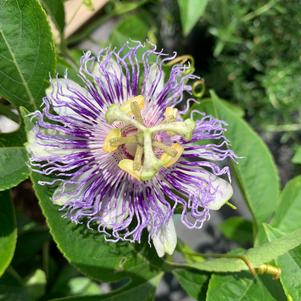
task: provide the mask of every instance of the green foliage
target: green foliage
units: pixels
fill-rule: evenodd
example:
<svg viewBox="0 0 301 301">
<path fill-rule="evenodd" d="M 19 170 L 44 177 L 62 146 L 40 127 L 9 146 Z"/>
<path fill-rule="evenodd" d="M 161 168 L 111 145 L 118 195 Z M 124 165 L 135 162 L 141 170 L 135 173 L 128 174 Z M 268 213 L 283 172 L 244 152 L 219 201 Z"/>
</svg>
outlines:
<svg viewBox="0 0 301 301">
<path fill-rule="evenodd" d="M 13 0 L 11 1 L 0 1 L 0 47 L 1 59 L 0 63 L 1 77 L 0 94 L 16 106 L 22 105 L 30 110 L 32 110 L 40 105 L 45 89 L 48 85 L 49 74 L 53 74 L 55 62 L 54 46 L 52 43 L 51 34 L 46 17 L 39 3 L 35 0 Z"/>
<path fill-rule="evenodd" d="M 301 286 L 299 280 L 301 276 L 301 248 L 300 246 L 284 254 L 275 260 L 275 264 L 281 269 L 280 280 L 288 300 L 299 300 L 301 296 Z M 269 225 L 263 224 L 258 238 L 258 242 L 262 243 L 268 241 L 273 241 L 279 237 L 280 237 L 286 234 L 277 229 Z"/>
<path fill-rule="evenodd" d="M 27 180 L 12 191 L 0 192 L 0 299 L 11 301 L 55 300 L 59 301 L 130 300 L 145 301 L 154 300 L 156 288 L 165 272 L 171 272 L 187 294 L 196 300 L 220 301 L 246 300 L 301 300 L 301 193 L 301 176 L 293 177 L 280 193 L 279 176 L 271 152 L 260 137 L 248 123 L 269 133 L 287 133 L 280 138 L 296 142 L 293 163 L 300 163 L 300 121 L 301 70 L 299 49 L 301 17 L 298 1 L 283 2 L 275 0 L 268 1 L 202 0 L 154 1 L 110 1 L 101 13 L 77 34 L 66 41 L 64 35 L 65 23 L 64 0 L 0 0 L 0 94 L 3 107 L 0 114 L 18 120 L 18 114 L 10 114 L 14 104 L 25 120 L 17 132 L 0 135 L 0 190 L 11 189 L 30 176 L 33 186 Z M 96 27 L 115 16 L 117 21 L 106 44 L 119 47 L 130 39 L 144 42 L 146 38 L 160 47 L 176 45 L 182 53 L 188 44 L 196 51 L 196 68 L 207 62 L 197 73 L 204 75 L 207 84 L 230 102 L 219 98 L 214 92 L 210 92 L 210 97 L 194 104 L 192 109 L 203 111 L 225 121 L 228 125 L 225 135 L 231 142 L 231 147 L 239 157 L 238 163 L 231 166 L 234 177 L 234 188 L 240 190 L 233 202 L 239 207 L 241 201 L 245 201 L 254 220 L 250 221 L 238 216 L 232 217 L 221 223 L 219 227 L 225 238 L 245 247 L 254 244 L 250 249 L 237 248 L 225 254 L 201 254 L 179 241 L 177 250 L 182 256 L 180 263 L 170 256 L 160 259 L 144 236 L 140 244 L 124 242 L 110 243 L 96 230 L 88 229 L 85 224 L 74 225 L 51 200 L 55 187 L 41 186 L 38 181 L 46 179 L 37 173 L 32 173 L 27 166 L 28 159 L 24 146 L 26 133 L 34 126 L 29 113 L 39 108 L 49 82 L 49 75 L 63 77 L 67 69 L 70 79 L 82 84 L 77 70 L 82 48 L 66 47 L 68 43 L 83 42 Z M 272 275 L 252 276 L 245 261 L 255 268 L 267 263 L 281 269 L 280 280 L 272 280 Z M 54 45 L 47 18 L 55 24 L 61 35 L 61 44 Z M 100 284 L 115 281 L 109 294 L 101 294 Z M 14 203 L 17 209 L 18 242 L 14 207 Z M 92 8 L 92 1 L 82 1 L 82 4 Z M 163 66 L 167 78 L 171 66 Z M 275 134 L 264 134 L 264 139 L 271 139 Z M 169 10 L 170 1 L 174 7 Z"/>
<path fill-rule="evenodd" d="M 210 33 L 215 37 L 215 60 L 210 66 L 209 72 L 205 75 L 218 93 L 223 96 L 228 98 L 244 107 L 250 117 L 250 121 L 255 127 L 267 129 L 273 132 L 281 131 L 280 124 L 298 124 L 300 119 L 300 70 L 300 52 L 298 46 L 301 36 L 300 31 L 295 29 L 301 27 L 301 14 L 298 8 L 300 3 L 294 0 L 286 2 L 273 0 L 265 2 L 257 0 L 253 1 L 217 0 L 209 3 L 205 16 L 204 26 L 208 26 Z M 291 137 L 296 141 L 300 140 L 293 130 L 289 129 L 286 138 Z"/>
<path fill-rule="evenodd" d="M 266 146 L 260 138 L 245 121 L 241 118 L 232 110 L 230 110 L 212 91 L 212 101 L 207 101 L 193 107 L 203 110 L 228 123 L 228 128 L 225 134 L 227 138 L 231 141 L 231 147 L 240 158 L 238 164 L 234 164 L 233 168 L 236 174 L 240 188 L 256 222 L 258 223 L 266 221 L 270 218 L 278 204 L 279 198 L 279 179 L 277 170 L 271 154 Z"/>
<path fill-rule="evenodd" d="M 270 290 L 262 276 L 255 278 L 249 274 L 245 273 L 236 273 L 238 274 L 218 275 L 213 275 L 210 280 L 207 293 L 206 301 L 231 301 L 235 300 L 246 301 L 252 300 L 279 301 L 284 301 L 286 300 L 281 290 L 281 288 L 279 293 L 276 291 L 277 286 L 275 282 Z"/>
<path fill-rule="evenodd" d="M 300 145 L 297 149 L 295 154 L 292 159 L 292 162 L 296 164 L 301 164 L 301 147 Z"/>
<path fill-rule="evenodd" d="M 301 176 L 298 176 L 289 181 L 285 187 L 281 194 L 281 198 L 279 206 L 275 215 L 272 222 L 272 225 L 285 232 L 289 232 L 299 228 L 301 228 Z"/>
<path fill-rule="evenodd" d="M 45 9 L 51 18 L 53 22 L 61 34 L 63 34 L 65 25 L 65 13 L 64 9 L 63 0 L 41 0 L 41 2 Z"/>
<path fill-rule="evenodd" d="M 26 150 L 22 147 L 2 147 L 0 150 L 0 167 L 1 171 L 0 180 L 0 191 L 6 190 L 11 188 L 17 185 L 28 177 L 30 172 L 26 164 L 28 159 L 27 160 L 27 155 Z"/>
<path fill-rule="evenodd" d="M 266 221 L 272 214 L 278 203 L 280 187 L 279 182 L 278 172 L 270 152 L 258 135 L 250 128 L 246 122 L 224 106 L 215 94 L 212 94 L 214 108 L 218 118 L 226 121 L 229 125 L 225 136 L 232 142 L 232 148 L 238 155 L 242 157 L 234 167 L 239 183 L 241 189 L 252 212 L 256 222 Z"/>
<path fill-rule="evenodd" d="M 47 221 L 52 236 L 56 242 L 60 250 L 68 260 L 68 261 L 76 266 L 84 273 L 95 279 L 107 281 L 119 280 L 125 278 L 131 278 L 133 282 L 139 283 L 144 282 L 153 277 L 160 271 L 159 262 L 149 259 L 154 257 L 154 248 L 150 248 L 147 244 L 136 246 L 130 243 L 111 244 L 105 241 L 104 236 L 87 229 L 85 225 L 76 225 L 72 223 L 67 219 L 63 218 L 58 210 L 59 208 L 52 203 L 50 198 L 52 193 L 46 187 L 38 185 L 38 181 L 43 179 L 36 174 L 32 174 L 32 179 L 37 197 L 39 198 L 40 204 Z M 84 245 L 85 247 L 85 253 L 81 252 Z"/>
<path fill-rule="evenodd" d="M 16 275 L 12 272 L 8 273 L 5 273 L 3 277 L 1 277 L 0 282 L 0 295 L 2 299 L 2 300 L 9 301 L 33 301 L 35 300 L 31 297 L 21 279 Z"/>
<path fill-rule="evenodd" d="M 120 47 L 130 39 L 140 41 L 146 40 L 149 36 L 152 24 L 150 15 L 144 11 L 138 14 L 127 15 L 121 19 L 115 28 L 110 37 L 110 42 L 113 46 Z"/>
<path fill-rule="evenodd" d="M 185 36 L 188 35 L 196 23 L 203 14 L 207 5 L 208 1 L 209 0 L 177 0 L 179 7 L 182 26 L 183 33 Z"/>
<path fill-rule="evenodd" d="M 240 252 L 239 256 L 243 256 L 251 262 L 254 267 L 258 267 L 263 264 L 267 263 L 291 250 L 295 248 L 301 244 L 301 228 L 295 231 L 274 240 L 268 243 Z M 246 264 L 242 259 L 235 255 L 228 254 L 220 258 L 208 260 L 202 262 L 188 263 L 183 266 L 196 269 L 203 271 L 214 272 L 237 272 L 241 271 L 248 270 L 248 266 Z"/>
<path fill-rule="evenodd" d="M 15 216 L 14 208 L 8 192 L 1 192 L 0 195 L 0 278 L 12 259 L 14 253 L 16 242 L 17 236 Z"/>
<path fill-rule="evenodd" d="M 99 296 L 72 297 L 63 298 L 55 299 L 51 299 L 51 301 L 121 301 L 125 300 L 138 301 L 148 301 L 153 300 L 155 292 L 156 287 L 161 279 L 161 274 L 151 279 L 147 282 L 142 283 L 134 287 L 126 288 L 117 291 L 110 294 Z"/>
<path fill-rule="evenodd" d="M 251 243 L 252 241 L 252 224 L 250 221 L 246 220 L 239 216 L 235 216 L 228 219 L 226 221 L 219 225 L 219 227 L 224 236 L 229 239 L 237 242 L 241 244 Z"/>
<path fill-rule="evenodd" d="M 205 294 L 206 292 L 209 279 L 209 275 L 204 273 L 201 273 L 198 271 L 186 269 L 177 269 L 173 271 L 173 274 L 177 280 L 183 288 L 187 293 L 190 296 L 196 300 L 201 301 L 205 300 Z"/>
</svg>

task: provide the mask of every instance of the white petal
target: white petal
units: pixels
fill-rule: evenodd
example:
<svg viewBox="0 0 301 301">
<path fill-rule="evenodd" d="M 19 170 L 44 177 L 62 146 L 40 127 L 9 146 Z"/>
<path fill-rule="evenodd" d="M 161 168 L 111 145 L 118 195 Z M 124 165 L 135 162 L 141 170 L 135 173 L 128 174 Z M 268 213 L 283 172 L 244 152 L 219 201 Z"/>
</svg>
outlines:
<svg viewBox="0 0 301 301">
<path fill-rule="evenodd" d="M 152 88 L 153 83 L 158 81 L 158 77 L 161 76 L 155 90 L 153 91 L 153 95 L 152 97 L 154 100 L 163 89 L 164 85 L 164 76 L 163 72 L 160 72 L 160 70 L 157 64 L 152 64 L 154 65 L 151 65 L 147 78 L 145 86 L 145 95 L 147 95 L 150 93 L 150 89 Z"/>
<path fill-rule="evenodd" d="M 157 234 L 156 234 L 152 237 L 153 243 L 159 257 L 163 257 L 165 253 L 172 255 L 176 247 L 177 241 L 177 237 L 173 220 L 170 218 L 166 225 L 165 225 L 159 230 Z"/>
<path fill-rule="evenodd" d="M 107 209 L 106 210 L 106 214 L 102 216 L 102 223 L 109 229 L 111 229 L 114 225 L 122 223 L 127 217 L 129 213 L 129 211 L 128 202 L 120 198 L 115 201 L 111 200 L 114 206 L 115 204 L 117 205 L 111 208 Z"/>
<path fill-rule="evenodd" d="M 218 210 L 231 198 L 233 194 L 233 190 L 231 184 L 226 181 L 223 179 L 216 176 L 212 174 L 211 174 L 207 176 L 213 187 L 216 191 L 214 195 L 214 199 L 208 204 L 207 208 L 211 210 Z"/>
<path fill-rule="evenodd" d="M 75 82 L 71 80 L 63 78 L 59 79 L 53 79 L 51 82 L 51 86 L 46 90 L 46 94 L 49 98 L 53 106 L 54 111 L 59 115 L 66 116 L 71 116 L 75 115 L 78 117 L 80 116 L 71 109 L 72 108 L 67 107 L 59 102 L 64 102 L 71 105 L 78 106 L 71 98 L 76 96 L 74 92 L 78 92 L 82 95 L 95 106 L 99 106 L 96 102 L 86 90 Z M 82 103 L 79 103 L 79 105 L 84 107 L 89 110 L 91 110 Z"/>
<path fill-rule="evenodd" d="M 5 116 L 0 116 L 0 133 L 8 133 L 16 131 L 20 126 L 19 125 L 19 124 L 14 121 L 10 119 Z"/>
<path fill-rule="evenodd" d="M 38 143 L 39 139 L 37 139 L 35 130 L 30 130 L 27 134 L 27 140 L 28 140 L 25 146 L 28 152 L 35 157 L 39 157 L 41 161 L 43 157 L 47 158 L 55 156 L 62 156 L 74 153 L 74 149 L 64 149 L 52 147 Z M 54 130 L 52 134 L 50 130 L 48 130 L 47 133 L 55 135 L 55 131 Z M 39 130 L 42 131 L 44 130 Z"/>
<path fill-rule="evenodd" d="M 70 184 L 72 183 L 65 183 L 65 185 L 61 184 L 55 191 L 52 197 L 52 200 L 54 204 L 59 205 L 63 205 L 65 204 L 79 199 L 82 190 L 86 187 L 82 187 L 81 191 L 80 191 L 78 191 L 79 187 L 79 183 L 80 183 L 85 179 L 90 176 L 93 170 L 88 170 L 75 179 L 73 179 L 76 183 Z"/>
</svg>

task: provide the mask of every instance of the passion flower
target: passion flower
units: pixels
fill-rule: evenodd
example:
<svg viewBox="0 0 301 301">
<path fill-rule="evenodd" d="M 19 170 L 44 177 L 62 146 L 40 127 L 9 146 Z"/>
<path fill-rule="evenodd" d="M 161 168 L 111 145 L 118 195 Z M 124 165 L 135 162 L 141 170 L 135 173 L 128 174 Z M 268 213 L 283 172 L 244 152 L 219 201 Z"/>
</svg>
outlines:
<svg viewBox="0 0 301 301">
<path fill-rule="evenodd" d="M 154 245 L 159 256 L 174 253 L 177 239 L 173 219 L 174 211 L 181 212 L 181 222 L 190 228 L 200 228 L 209 217 L 210 210 L 217 210 L 231 198 L 233 192 L 230 183 L 229 167 L 220 165 L 222 160 L 235 158 L 224 135 L 225 123 L 195 110 L 187 120 L 182 116 L 187 112 L 188 100 L 183 110 L 178 110 L 177 105 L 185 103 L 185 97 L 190 94 L 192 89 L 189 82 L 197 77 L 187 72 L 187 67 L 180 63 L 172 66 L 166 78 L 162 68 L 175 60 L 175 55 L 170 57 L 162 52 L 158 52 L 155 47 L 148 49 L 139 42 L 131 48 L 128 43 L 121 50 L 103 49 L 97 57 L 88 52 L 82 57 L 79 73 L 82 82 L 82 86 L 66 77 L 53 79 L 44 99 L 42 111 L 34 112 L 37 119 L 36 125 L 28 136 L 28 148 L 33 169 L 43 174 L 52 176 L 53 180 L 39 184 L 57 185 L 51 201 L 65 209 L 65 216 L 75 223 L 86 222 L 89 228 L 96 229 L 105 235 L 107 241 L 125 240 L 140 243 L 143 231 L 148 231 L 149 239 Z M 192 119 L 195 114 L 200 115 L 198 120 Z M 224 174 L 228 181 L 222 178 Z"/>
</svg>

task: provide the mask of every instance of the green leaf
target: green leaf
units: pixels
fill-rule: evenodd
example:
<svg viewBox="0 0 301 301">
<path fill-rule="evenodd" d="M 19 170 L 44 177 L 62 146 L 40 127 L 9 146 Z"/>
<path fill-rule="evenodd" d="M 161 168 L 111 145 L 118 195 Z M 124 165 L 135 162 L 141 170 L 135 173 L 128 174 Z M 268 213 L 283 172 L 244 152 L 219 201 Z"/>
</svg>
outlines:
<svg viewBox="0 0 301 301">
<path fill-rule="evenodd" d="M 35 301 L 31 297 L 22 283 L 22 279 L 18 278 L 20 277 L 11 272 L 6 272 L 0 279 L 0 300 L 7 301 Z"/>
<path fill-rule="evenodd" d="M 280 285 L 273 280 L 272 286 L 266 283 L 269 279 L 264 279 L 267 277 L 257 277 L 256 279 L 252 276 L 246 273 L 235 273 L 237 274 L 217 275 L 213 275 L 210 280 L 208 288 L 206 301 L 231 301 L 235 300 L 244 301 L 258 300 L 271 301 L 287 301 L 281 289 Z"/>
<path fill-rule="evenodd" d="M 160 281 L 162 276 L 160 273 L 148 281 L 135 286 L 126 287 L 122 289 L 115 292 L 110 293 L 110 294 L 94 296 L 71 297 L 52 299 L 49 301 L 122 301 L 126 300 L 135 301 L 150 301 L 154 299 L 156 288 Z"/>
<path fill-rule="evenodd" d="M 235 217 L 228 218 L 226 221 L 219 225 L 219 227 L 224 236 L 229 239 L 237 242 L 242 244 L 251 243 L 253 239 L 252 234 L 252 224 L 250 221 L 246 220 L 239 216 L 235 216 Z"/>
<path fill-rule="evenodd" d="M 1 172 L 0 177 L 0 191 L 6 190 L 16 186 L 17 185 L 28 177 L 30 172 L 26 164 L 27 160 L 27 154 L 24 147 L 5 147 L 0 149 L 0 168 Z"/>
<path fill-rule="evenodd" d="M 83 277 L 76 269 L 76 268 L 71 265 L 67 265 L 61 269 L 59 273 L 56 273 L 55 277 L 54 282 L 50 290 L 48 290 L 48 299 L 57 297 L 70 296 L 83 296 L 101 294 L 101 289 L 98 283 L 86 277 Z"/>
<path fill-rule="evenodd" d="M 235 113 L 223 104 L 213 91 L 211 91 L 212 102 L 205 103 L 205 108 L 216 117 L 227 122 L 228 126 L 225 135 L 231 142 L 231 147 L 239 157 L 243 157 L 239 160 L 239 164 L 233 164 L 233 168 L 239 183 L 239 185 L 246 201 L 257 224 L 268 220 L 276 209 L 278 204 L 280 189 L 278 171 L 269 150 L 262 140 L 246 122 Z"/>
<path fill-rule="evenodd" d="M 208 0 L 177 0 L 178 2 L 179 7 L 180 11 L 180 15 L 182 26 L 183 33 L 185 36 L 189 34 L 192 29 L 204 12 L 208 2 Z"/>
<path fill-rule="evenodd" d="M 117 25 L 113 31 L 110 37 L 110 43 L 113 46 L 120 47 L 130 39 L 140 41 L 144 41 L 147 37 L 148 33 L 150 29 L 150 23 L 149 16 L 146 12 L 142 12 L 142 13 L 124 16 L 121 21 Z"/>
<path fill-rule="evenodd" d="M 1 171 L 0 180 L 0 191 L 8 189 L 13 187 L 17 185 L 24 180 L 29 177 L 29 170 L 26 164 L 28 159 L 27 154 L 23 145 L 26 141 L 26 135 L 23 122 L 20 127 L 17 131 L 10 133 L 4 133 L 0 134 L 0 167 Z"/>
<path fill-rule="evenodd" d="M 190 296 L 196 300 L 201 301 L 206 300 L 206 292 L 209 278 L 209 274 L 201 273 L 198 271 L 193 270 L 189 269 L 177 269 L 173 271 L 173 274 L 182 287 L 187 293 Z"/>
<path fill-rule="evenodd" d="M 299 146 L 296 151 L 292 159 L 292 162 L 296 164 L 301 164 L 301 146 Z"/>
<path fill-rule="evenodd" d="M 44 295 L 46 287 L 46 275 L 44 271 L 40 269 L 38 269 L 34 271 L 26 281 L 26 287 L 29 294 L 36 300 L 42 296 Z"/>
<path fill-rule="evenodd" d="M 285 292 L 289 300 L 301 300 L 301 281 L 300 283 L 301 275 L 301 246 L 293 249 L 279 257 L 275 260 L 275 264 L 281 269 L 280 280 L 283 286 Z M 258 242 L 267 241 L 273 241 L 279 237 L 282 237 L 285 233 L 269 225 L 263 223 L 260 233 L 260 237 Z"/>
<path fill-rule="evenodd" d="M 67 219 L 62 217 L 63 212 L 59 211 L 59 207 L 53 204 L 51 200 L 52 192 L 45 186 L 38 185 L 38 181 L 43 179 L 37 174 L 32 175 L 33 186 L 44 214 L 51 233 L 60 250 L 70 263 L 74 264 L 80 271 L 95 279 L 106 281 L 111 281 L 129 277 L 133 279 L 137 282 L 144 282 L 158 273 L 159 268 L 155 264 L 159 264 L 160 260 L 156 260 L 157 255 L 155 253 L 154 248 L 150 248 L 148 244 L 138 245 L 124 242 L 114 243 L 106 242 L 102 234 L 88 230 L 84 224 L 77 225 L 72 223 Z M 155 259 L 150 262 L 151 258 Z"/>
<path fill-rule="evenodd" d="M 289 181 L 286 185 L 284 189 L 281 194 L 281 199 L 278 209 L 277 207 L 276 213 L 272 221 L 272 225 L 283 231 L 288 232 L 301 228 L 301 176 L 298 176 Z"/>
<path fill-rule="evenodd" d="M 17 106 L 23 105 L 30 110 L 37 108 L 41 103 L 44 92 L 48 85 L 49 74 L 53 73 L 55 65 L 55 52 L 51 34 L 45 14 L 39 3 L 35 0 L 10 0 L 10 1 L 0 1 L 0 52 L 1 56 L 0 65 L 0 95 L 2 96 Z"/>
<path fill-rule="evenodd" d="M 224 105 L 228 107 L 229 111 L 230 110 L 238 116 L 242 118 L 244 117 L 245 113 L 243 109 L 237 105 L 232 103 L 231 102 L 220 99 L 220 100 Z"/>
<path fill-rule="evenodd" d="M 249 249 L 240 255 L 243 255 L 255 268 L 265 263 L 267 263 L 295 248 L 301 244 L 301 228 L 291 233 L 285 235 L 285 236 L 266 243 L 260 246 Z M 233 254 L 225 254 L 223 258 L 208 260 L 203 262 L 187 263 L 182 265 L 180 264 L 176 264 L 177 267 L 188 267 L 204 271 L 219 272 L 237 272 L 241 271 L 248 270 L 246 263 L 242 259 L 233 257 Z"/>
<path fill-rule="evenodd" d="M 20 127 L 17 131 L 10 133 L 1 133 L 0 136 L 0 147 L 21 147 L 26 141 L 26 134 L 23 126 L 22 123 Z"/>
<path fill-rule="evenodd" d="M 64 5 L 62 0 L 40 0 L 47 13 L 49 14 L 53 22 L 61 34 L 63 34 L 65 25 L 65 14 Z"/>
<path fill-rule="evenodd" d="M 38 252 L 42 249 L 43 245 L 50 240 L 50 236 L 48 230 L 37 226 L 34 228 L 26 231 L 22 233 L 19 232 L 17 244 L 14 258 L 12 263 L 14 267 L 18 267 L 18 271 L 25 266 L 26 271 L 33 266 L 32 260 L 35 260 Z"/>
<path fill-rule="evenodd" d="M 0 193 L 0 278 L 5 270 L 11 262 L 14 252 L 16 244 L 17 234 L 15 215 L 14 208 L 8 191 Z"/>
</svg>

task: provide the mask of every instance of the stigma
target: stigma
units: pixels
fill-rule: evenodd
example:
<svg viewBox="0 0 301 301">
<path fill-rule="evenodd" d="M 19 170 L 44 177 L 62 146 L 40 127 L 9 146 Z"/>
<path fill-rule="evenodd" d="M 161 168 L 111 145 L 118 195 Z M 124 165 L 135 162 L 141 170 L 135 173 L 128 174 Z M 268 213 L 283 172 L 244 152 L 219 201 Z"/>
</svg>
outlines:
<svg viewBox="0 0 301 301">
<path fill-rule="evenodd" d="M 158 173 L 161 168 L 169 168 L 179 160 L 184 150 L 183 146 L 178 143 L 165 143 L 158 140 L 158 133 L 164 133 L 171 138 L 176 135 L 180 136 L 186 141 L 190 141 L 195 127 L 195 123 L 191 118 L 184 121 L 177 121 L 177 108 L 167 107 L 164 113 L 164 120 L 152 127 L 146 127 L 141 111 L 144 107 L 144 97 L 140 95 L 128 100 L 121 104 L 114 104 L 109 107 L 105 116 L 107 123 L 116 127 L 111 130 L 104 139 L 103 147 L 103 151 L 109 153 L 115 153 L 120 147 L 130 145 L 133 152 L 132 158 L 126 158 L 119 161 L 118 167 L 126 172 L 138 181 L 145 181 L 150 180 Z M 122 129 L 118 127 L 120 124 L 130 126 L 135 129 L 134 133 L 124 135 Z"/>
</svg>

